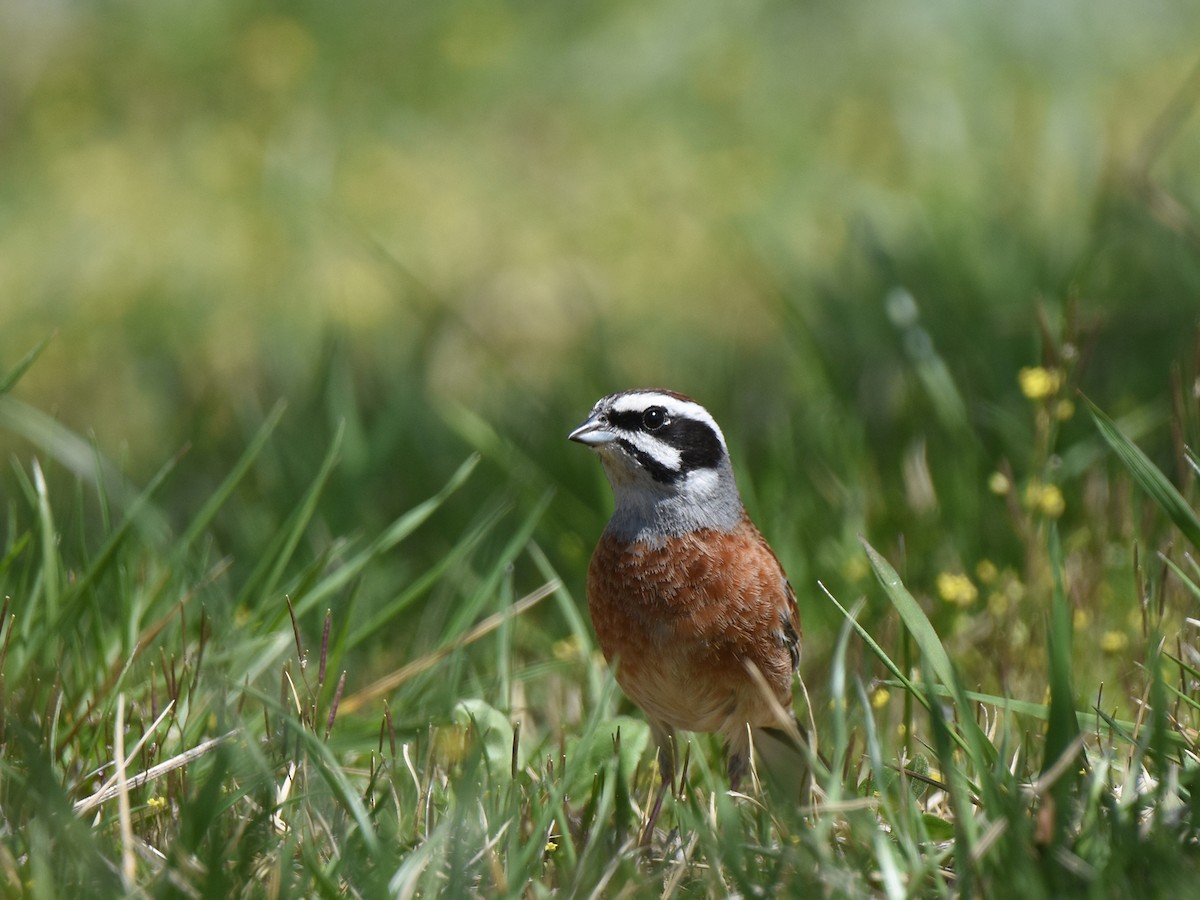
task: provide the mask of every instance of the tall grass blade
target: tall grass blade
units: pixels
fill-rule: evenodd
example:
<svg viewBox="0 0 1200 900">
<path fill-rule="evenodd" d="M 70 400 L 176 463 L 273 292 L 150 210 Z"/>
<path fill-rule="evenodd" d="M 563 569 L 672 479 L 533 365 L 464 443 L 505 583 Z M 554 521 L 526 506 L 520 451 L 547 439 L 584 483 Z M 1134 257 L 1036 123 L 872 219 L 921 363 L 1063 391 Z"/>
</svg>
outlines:
<svg viewBox="0 0 1200 900">
<path fill-rule="evenodd" d="M 904 586 L 898 574 L 888 561 L 864 539 L 860 538 L 861 543 L 867 553 L 873 570 L 907 629 L 912 636 L 932 672 L 942 684 L 951 687 L 956 681 L 953 666 L 938 635 L 918 603 Z"/>
<path fill-rule="evenodd" d="M 356 624 L 348 639 L 348 647 L 352 648 L 372 637 L 388 622 L 427 593 L 443 579 L 450 570 L 464 562 L 487 534 L 495 528 L 505 512 L 505 507 L 499 507 L 491 511 L 436 563 L 410 583 L 405 590 L 361 621 Z"/>
<path fill-rule="evenodd" d="M 941 705 L 936 703 L 930 706 L 930 718 L 934 748 L 943 779 L 948 786 L 954 822 L 956 870 L 960 896 L 972 896 L 973 873 L 971 864 L 978 838 L 978 829 L 968 791 L 958 762 L 955 757 L 951 728 Z M 929 659 L 923 656 L 921 662 L 927 682 L 931 680 L 932 668 Z"/>
<path fill-rule="evenodd" d="M 496 594 L 501 581 L 518 555 L 522 553 L 530 540 L 535 529 L 555 493 L 551 489 L 543 494 L 505 544 L 488 574 L 468 599 L 457 606 L 447 625 L 447 635 L 454 636 L 465 630 L 478 614 L 485 602 Z"/>
<path fill-rule="evenodd" d="M 115 531 L 110 535 L 82 575 L 73 582 L 67 594 L 72 597 L 79 596 L 98 582 L 109 570 L 126 540 L 132 527 L 138 522 L 141 515 L 152 506 L 151 499 L 166 482 L 177 466 L 183 455 L 182 451 L 165 463 L 147 485 L 130 503 L 124 519 Z"/>
<path fill-rule="evenodd" d="M 1049 551 L 1053 580 L 1049 629 L 1047 634 L 1050 699 L 1050 706 L 1042 771 L 1043 775 L 1058 763 L 1065 753 L 1079 751 L 1076 742 L 1080 729 L 1075 707 L 1071 670 L 1072 617 L 1064 588 L 1062 553 L 1057 528 L 1051 527 L 1049 534 Z M 1077 767 L 1070 767 L 1065 775 L 1057 780 L 1052 790 L 1055 803 L 1053 843 L 1057 845 L 1063 841 L 1068 823 L 1071 819 L 1070 806 L 1078 785 Z"/>
<path fill-rule="evenodd" d="M 1192 595 L 1195 599 L 1200 600 L 1200 585 L 1194 580 L 1177 564 L 1163 553 L 1159 553 L 1158 555 L 1163 564 L 1176 576 L 1181 583 Z"/>
<path fill-rule="evenodd" d="M 55 334 L 51 333 L 44 338 L 28 352 L 17 364 L 14 368 L 0 378 L 0 396 L 7 394 L 12 390 L 41 354 Z"/>
<path fill-rule="evenodd" d="M 996 787 L 990 775 L 990 766 L 995 761 L 996 751 L 979 727 L 969 699 L 962 688 L 953 665 L 936 631 L 915 599 L 904 585 L 892 566 L 864 539 L 860 538 L 875 573 L 921 653 L 923 667 L 934 673 L 938 680 L 951 691 L 958 712 L 962 747 L 972 758 L 981 777 L 980 790 L 986 798 L 993 799 L 996 794 Z M 951 729 L 950 734 L 959 739 L 959 732 Z"/>
<path fill-rule="evenodd" d="M 252 594 L 256 593 L 263 598 L 270 598 L 275 595 L 284 571 L 317 509 L 318 501 L 331 474 L 338 456 L 344 429 L 340 424 L 336 431 L 316 476 L 279 536 L 280 542 L 271 554 L 264 556 L 261 564 L 249 578 L 239 598 L 239 605 Z"/>
<path fill-rule="evenodd" d="M 5 555 L 0 561 L 0 577 L 4 576 L 5 574 L 13 564 L 17 560 L 32 541 L 32 532 L 26 531 L 13 539 Z"/>
<path fill-rule="evenodd" d="M 246 449 L 219 486 L 213 492 L 192 520 L 187 529 L 180 538 L 177 546 L 180 551 L 190 548 L 208 527 L 219 510 L 227 501 L 236 486 L 249 470 L 279 423 L 286 408 L 286 401 L 280 400 L 274 406 Z"/>
<path fill-rule="evenodd" d="M 849 730 L 849 719 L 848 684 L 846 660 L 851 631 L 865 602 L 861 599 L 849 612 L 839 631 L 830 665 L 831 723 L 832 738 L 831 771 L 839 773 L 843 771 L 848 750 Z M 830 778 L 827 792 L 830 802 L 837 803 L 842 799 L 842 786 L 839 778 Z"/>
<path fill-rule="evenodd" d="M 820 588 L 854 629 L 868 647 L 892 674 L 896 680 L 895 686 L 901 687 L 910 695 L 916 698 L 919 703 L 928 708 L 930 701 L 927 695 L 927 688 L 922 687 L 911 681 L 900 667 L 896 664 L 882 647 L 856 619 L 828 590 L 823 584 L 818 583 Z"/>
<path fill-rule="evenodd" d="M 369 852 L 374 855 L 380 851 L 379 838 L 371 821 L 371 817 L 348 778 L 344 768 L 324 741 L 311 731 L 297 723 L 293 722 L 292 732 L 304 749 L 334 796 L 358 826 L 359 833 Z"/>
<path fill-rule="evenodd" d="M 556 596 L 559 611 L 568 625 L 572 639 L 579 649 L 580 656 L 585 659 L 590 659 L 595 649 L 590 626 L 585 622 L 578 605 L 564 586 L 559 589 Z M 563 585 L 566 581 L 560 577 L 540 547 L 536 542 L 530 542 L 526 550 L 545 581 L 556 581 Z M 589 694 L 594 697 L 599 693 L 604 676 L 600 669 L 594 666 L 586 666 Z"/>
<path fill-rule="evenodd" d="M 1149 699 L 1150 703 L 1149 728 L 1147 747 L 1160 775 L 1155 786 L 1156 799 L 1163 800 L 1170 764 L 1171 736 L 1176 732 L 1169 727 L 1168 688 L 1165 681 L 1162 642 L 1161 636 L 1150 634 L 1150 649 L 1147 653 L 1146 663 L 1150 678 Z"/>
<path fill-rule="evenodd" d="M 446 483 L 432 496 L 400 516 L 365 548 L 317 583 L 308 591 L 298 594 L 294 601 L 296 615 L 302 615 L 344 587 L 361 573 L 371 561 L 399 544 L 431 517 L 447 498 L 461 487 L 479 462 L 479 455 L 473 454 L 463 462 Z"/>
<path fill-rule="evenodd" d="M 49 415 L 10 396 L 0 394 L 0 428 L 6 429 L 26 439 L 86 483 L 92 484 L 102 480 L 106 483 L 108 492 L 123 508 L 133 503 L 139 492 L 124 476 L 112 462 L 106 459 L 97 468 L 95 446 Z M 151 534 L 161 538 L 169 532 L 165 516 L 154 507 L 146 507 L 141 513 L 139 525 Z"/>
<path fill-rule="evenodd" d="M 1113 450 L 1139 485 L 1158 505 L 1173 523 L 1184 535 L 1193 547 L 1200 549 L 1200 518 L 1167 477 L 1150 460 L 1145 453 L 1124 435 L 1110 418 L 1088 399 L 1083 398 L 1101 435 Z"/>
<path fill-rule="evenodd" d="M 57 618 L 61 589 L 62 569 L 60 561 L 57 535 L 50 503 L 47 484 L 41 467 L 35 457 L 32 465 L 37 501 L 36 506 L 41 549 L 41 567 L 40 571 L 41 597 L 44 603 L 46 617 L 52 621 Z"/>
</svg>

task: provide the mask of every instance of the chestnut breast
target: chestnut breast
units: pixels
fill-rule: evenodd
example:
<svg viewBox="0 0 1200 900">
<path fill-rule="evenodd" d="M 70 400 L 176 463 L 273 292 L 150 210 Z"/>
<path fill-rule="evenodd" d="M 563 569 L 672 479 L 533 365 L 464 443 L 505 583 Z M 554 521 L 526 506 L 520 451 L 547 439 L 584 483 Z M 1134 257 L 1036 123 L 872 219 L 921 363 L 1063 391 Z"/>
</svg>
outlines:
<svg viewBox="0 0 1200 900">
<path fill-rule="evenodd" d="M 733 715 L 753 724 L 768 724 L 758 710 L 761 692 L 747 671 L 747 662 L 758 667 L 781 706 L 791 708 L 791 678 L 797 662 L 800 627 L 794 598 L 778 560 L 750 520 L 744 517 L 733 531 L 702 530 L 666 540 L 661 546 L 622 541 L 605 532 L 592 558 L 588 575 L 589 610 L 600 645 L 608 661 L 617 665 L 617 680 L 628 695 L 648 712 L 678 727 L 696 731 L 719 730 L 711 726 L 716 717 Z"/>
</svg>

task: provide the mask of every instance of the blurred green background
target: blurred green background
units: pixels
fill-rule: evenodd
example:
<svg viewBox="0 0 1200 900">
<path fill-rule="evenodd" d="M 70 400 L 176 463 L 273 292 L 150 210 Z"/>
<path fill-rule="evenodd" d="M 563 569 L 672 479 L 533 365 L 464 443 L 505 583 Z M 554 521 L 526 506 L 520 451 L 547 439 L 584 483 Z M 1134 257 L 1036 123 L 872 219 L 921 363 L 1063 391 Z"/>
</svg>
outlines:
<svg viewBox="0 0 1200 900">
<path fill-rule="evenodd" d="M 992 618 L 962 638 L 987 671 L 994 641 L 1009 640 L 1030 578 L 1018 528 L 1059 517 L 1077 545 L 1128 547 L 1137 525 L 1088 474 L 1100 453 L 1089 422 L 1022 394 L 1018 370 L 1041 364 L 1063 374 L 1056 403 L 1077 387 L 1129 423 L 1167 471 L 1175 472 L 1168 422 L 1172 362 L 1189 366 L 1200 307 L 1200 127 L 1194 119 L 1200 4 L 1181 2 L 956 3 L 635 2 L 60 3 L 17 0 L 0 5 L 0 356 L 5 371 L 51 332 L 51 343 L 5 405 L 0 451 L 19 468 L 64 446 L 47 438 L 37 410 L 86 437 L 137 486 L 185 444 L 191 450 L 160 499 L 167 525 L 184 523 L 215 487 L 279 397 L 290 404 L 277 435 L 213 535 L 243 574 L 313 477 L 341 421 L 346 440 L 311 541 L 314 555 L 338 536 L 370 535 L 434 490 L 477 448 L 486 463 L 389 570 L 373 572 L 356 603 L 379 606 L 491 514 L 518 523 L 555 486 L 534 537 L 579 599 L 587 556 L 611 503 L 595 459 L 563 438 L 601 394 L 631 386 L 664 385 L 696 396 L 725 427 L 748 504 L 803 595 L 811 634 L 836 621 L 815 588 L 818 578 L 848 600 L 866 588 L 859 533 L 901 560 L 909 587 L 936 600 L 938 575 L 966 574 L 979 593 L 939 608 L 943 623 L 965 605 Z M 1125 629 L 1083 585 L 1072 600 L 1098 634 Z M 1061 488 L 1065 507 L 1040 511 L 1028 491 L 1048 482 Z M 469 564 L 419 614 L 436 625 Z M 541 583 L 542 574 L 524 560 L 514 570 L 519 588 Z M 498 553 L 508 525 L 492 531 L 479 553 Z M 1010 496 L 995 494 L 997 471 L 1012 476 Z M 566 633 L 546 612 L 546 636 Z M 1014 530 L 1014 506 L 1031 516 Z"/>
</svg>

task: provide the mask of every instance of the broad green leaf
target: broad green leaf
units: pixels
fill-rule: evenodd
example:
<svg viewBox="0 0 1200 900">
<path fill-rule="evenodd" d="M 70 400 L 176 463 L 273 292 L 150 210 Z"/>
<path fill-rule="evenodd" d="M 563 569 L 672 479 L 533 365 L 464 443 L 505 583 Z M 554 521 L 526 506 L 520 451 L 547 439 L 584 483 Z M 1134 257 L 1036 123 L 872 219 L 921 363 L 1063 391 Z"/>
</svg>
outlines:
<svg viewBox="0 0 1200 900">
<path fill-rule="evenodd" d="M 513 739 L 513 726 L 509 717 L 481 698 L 468 698 L 458 701 L 452 712 L 452 719 L 460 726 L 474 728 L 481 745 L 491 779 L 509 779 L 512 767 Z"/>
<path fill-rule="evenodd" d="M 954 835 L 954 824 L 947 820 L 938 816 L 926 812 L 923 816 L 924 827 L 930 838 L 935 841 L 948 841 L 953 839 Z"/>
</svg>

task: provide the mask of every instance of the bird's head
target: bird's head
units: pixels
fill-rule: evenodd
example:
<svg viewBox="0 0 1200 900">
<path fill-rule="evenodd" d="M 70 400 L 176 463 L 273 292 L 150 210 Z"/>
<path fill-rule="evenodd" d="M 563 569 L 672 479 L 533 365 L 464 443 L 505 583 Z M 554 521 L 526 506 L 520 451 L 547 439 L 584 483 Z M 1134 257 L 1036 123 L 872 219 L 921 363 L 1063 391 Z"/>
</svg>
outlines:
<svg viewBox="0 0 1200 900">
<path fill-rule="evenodd" d="M 599 454 L 615 497 L 616 507 L 610 529 L 626 532 L 652 531 L 672 535 L 707 526 L 729 531 L 740 521 L 742 509 L 723 433 L 706 408 L 680 393 L 659 389 L 637 389 L 609 395 L 597 402 L 586 420 L 568 435 L 569 439 L 591 447 Z"/>
</svg>

